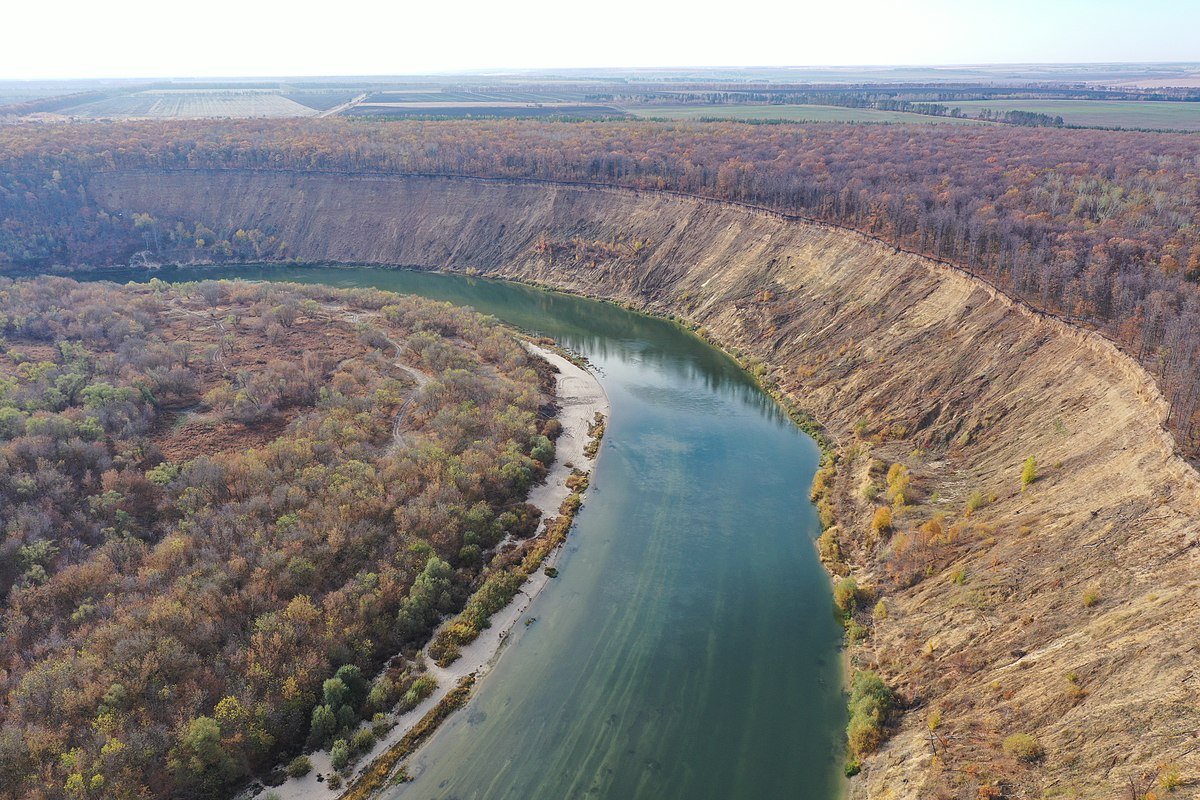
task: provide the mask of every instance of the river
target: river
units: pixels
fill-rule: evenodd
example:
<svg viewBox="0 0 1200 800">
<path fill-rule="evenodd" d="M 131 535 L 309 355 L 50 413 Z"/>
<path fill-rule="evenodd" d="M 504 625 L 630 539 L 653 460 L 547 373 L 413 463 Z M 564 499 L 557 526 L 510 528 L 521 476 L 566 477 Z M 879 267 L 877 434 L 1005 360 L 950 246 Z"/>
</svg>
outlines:
<svg viewBox="0 0 1200 800">
<path fill-rule="evenodd" d="M 839 653 L 841 629 L 834 619 L 829 581 L 814 551 L 820 524 L 807 495 L 820 452 L 728 356 L 678 326 L 608 304 L 511 283 L 424 272 L 336 267 L 237 267 L 108 273 L 115 280 L 190 280 L 223 277 L 377 287 L 470 306 L 526 330 L 550 336 L 595 363 L 612 404 L 611 418 L 587 499 L 558 566 L 561 575 L 536 600 L 506 645 L 502 657 L 470 702 L 434 735 L 409 766 L 416 779 L 384 794 L 393 800 L 831 800 L 842 793 L 844 707 Z"/>
</svg>

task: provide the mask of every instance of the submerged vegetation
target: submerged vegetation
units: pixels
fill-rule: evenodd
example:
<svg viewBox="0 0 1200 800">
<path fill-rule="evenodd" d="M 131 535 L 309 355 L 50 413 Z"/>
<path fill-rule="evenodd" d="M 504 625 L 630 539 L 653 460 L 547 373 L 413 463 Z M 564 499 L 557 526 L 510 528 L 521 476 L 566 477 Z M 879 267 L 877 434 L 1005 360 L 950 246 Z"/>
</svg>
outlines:
<svg viewBox="0 0 1200 800">
<path fill-rule="evenodd" d="M 523 499 L 553 451 L 547 432 L 546 400 L 552 378 L 502 327 L 473 313 L 385 292 L 220 282 L 134 287 L 41 279 L 0 283 L 0 517 L 5 528 L 0 589 L 4 601 L 0 683 L 7 701 L 0 712 L 0 797 L 29 799 L 92 795 L 135 798 L 219 797 L 277 763 L 300 775 L 311 767 L 301 749 L 332 744 L 335 761 L 368 747 L 369 728 L 355 735 L 358 720 L 418 697 L 423 683 L 414 667 L 393 654 L 422 644 L 442 615 L 459 610 L 493 559 L 523 563 L 537 552 L 521 542 L 537 519 Z M 505 537 L 515 537 L 517 548 L 493 554 Z"/>
</svg>

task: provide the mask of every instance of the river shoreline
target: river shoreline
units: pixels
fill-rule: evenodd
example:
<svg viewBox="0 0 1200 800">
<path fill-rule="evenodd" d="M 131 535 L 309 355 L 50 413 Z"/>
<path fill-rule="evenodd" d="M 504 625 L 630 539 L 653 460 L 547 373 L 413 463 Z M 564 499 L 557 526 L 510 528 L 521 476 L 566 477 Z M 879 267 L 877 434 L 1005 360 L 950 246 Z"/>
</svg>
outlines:
<svg viewBox="0 0 1200 800">
<path fill-rule="evenodd" d="M 331 791 L 327 781 L 333 773 L 328 750 L 309 754 L 313 770 L 301 778 L 290 778 L 279 786 L 267 788 L 251 796 L 261 798 L 273 795 L 281 800 L 325 800 L 342 795 L 381 757 L 398 744 L 466 678 L 473 675 L 476 686 L 485 677 L 502 654 L 512 632 L 534 600 L 551 580 L 544 569 L 555 565 L 561 550 L 559 545 L 547 556 L 541 568 L 532 573 L 510 603 L 490 618 L 491 625 L 475 640 L 461 648 L 461 655 L 447 667 L 441 667 L 423 650 L 428 674 L 437 680 L 437 688 L 416 706 L 403 714 L 390 715 L 394 725 L 357 763 L 345 777 L 345 789 Z M 590 474 L 598 454 L 588 456 L 587 447 L 591 437 L 590 428 L 599 413 L 606 420 L 610 412 L 610 403 L 604 388 L 593 373 L 554 351 L 526 341 L 525 348 L 557 369 L 555 400 L 560 409 L 558 418 L 563 430 L 556 442 L 555 458 L 544 481 L 531 489 L 527 501 L 543 512 L 538 536 L 547 535 L 547 521 L 559 516 L 562 504 L 574 491 L 567 482 L 577 468 Z M 452 617 L 442 623 L 430 639 L 431 644 L 444 626 L 454 621 Z M 411 758 L 420 749 L 406 755 L 403 760 Z"/>
</svg>

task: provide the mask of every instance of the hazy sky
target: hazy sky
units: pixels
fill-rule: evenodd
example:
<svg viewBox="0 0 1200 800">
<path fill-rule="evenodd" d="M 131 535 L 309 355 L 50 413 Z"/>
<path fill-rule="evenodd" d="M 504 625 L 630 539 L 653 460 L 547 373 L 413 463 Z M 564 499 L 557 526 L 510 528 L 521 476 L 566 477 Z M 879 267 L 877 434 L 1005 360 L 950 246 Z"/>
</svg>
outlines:
<svg viewBox="0 0 1200 800">
<path fill-rule="evenodd" d="M 326 2 L 241 0 L 12 0 L 1 7 L 0 78 L 339 75 L 395 74 L 502 67 L 572 67 L 929 64 L 1107 61 L 1200 61 L 1200 0 L 763 0 L 759 2 L 718 2 L 699 0 L 416 0 Z"/>
</svg>

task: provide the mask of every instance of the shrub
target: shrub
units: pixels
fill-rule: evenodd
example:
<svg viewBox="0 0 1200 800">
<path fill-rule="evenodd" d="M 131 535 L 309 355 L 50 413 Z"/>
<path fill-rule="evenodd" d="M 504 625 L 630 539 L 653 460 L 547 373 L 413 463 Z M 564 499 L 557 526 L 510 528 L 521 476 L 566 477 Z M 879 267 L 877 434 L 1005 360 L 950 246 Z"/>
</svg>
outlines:
<svg viewBox="0 0 1200 800">
<path fill-rule="evenodd" d="M 340 771 L 348 766 L 351 753 L 350 747 L 348 743 L 345 739 L 338 739 L 334 743 L 330 750 L 330 757 L 331 765 L 334 770 Z"/>
<path fill-rule="evenodd" d="M 838 581 L 834 588 L 834 599 L 837 606 L 844 614 L 849 615 L 855 611 L 859 596 L 859 589 L 854 577 L 845 577 Z"/>
<path fill-rule="evenodd" d="M 966 503 L 966 513 L 968 516 L 987 505 L 988 500 L 981 492 L 977 490 L 970 495 Z"/>
<path fill-rule="evenodd" d="M 1003 742 L 1003 751 L 1017 759 L 1031 764 L 1041 759 L 1044 754 L 1043 748 L 1035 736 L 1024 733 L 1018 733 L 1008 736 Z"/>
<path fill-rule="evenodd" d="M 822 528 L 829 528 L 834 524 L 836 517 L 835 507 L 831 497 L 827 494 L 822 496 L 817 505 L 818 515 Z"/>
<path fill-rule="evenodd" d="M 351 743 L 351 747 L 354 752 L 365 752 L 370 750 L 376 743 L 376 737 L 372 730 L 368 728 L 363 728 L 356 732 L 353 737 Z"/>
<path fill-rule="evenodd" d="M 1031 456 L 1024 461 L 1021 477 L 1022 491 L 1038 479 L 1037 462 L 1035 457 Z"/>
<path fill-rule="evenodd" d="M 819 555 L 822 561 L 827 562 L 836 562 L 842 559 L 839 535 L 839 530 L 837 526 L 831 526 L 824 531 L 818 539 L 817 543 Z"/>
<path fill-rule="evenodd" d="M 911 473 L 907 467 L 899 463 L 893 463 L 887 472 L 887 499 L 895 506 L 899 508 L 909 503 L 910 496 Z"/>
<path fill-rule="evenodd" d="M 402 711 L 410 710 L 416 706 L 436 689 L 437 685 L 436 679 L 429 675 L 423 675 L 417 678 L 402 697 L 400 705 Z"/>
<path fill-rule="evenodd" d="M 1098 604 L 1100 600 L 1100 596 L 1099 591 L 1093 588 L 1088 588 L 1083 594 L 1082 603 L 1085 608 L 1091 608 Z"/>
<path fill-rule="evenodd" d="M 531 438 L 531 446 L 530 457 L 547 467 L 553 462 L 555 454 L 555 445 L 545 436 L 539 434 Z"/>
<path fill-rule="evenodd" d="M 872 615 L 875 620 L 884 620 L 888 618 L 889 614 L 887 606 L 884 600 L 880 599 L 874 607 Z"/>
<path fill-rule="evenodd" d="M 892 514 L 891 509 L 885 506 L 877 508 L 872 519 L 871 526 L 871 530 L 874 535 L 879 538 L 883 538 L 890 534 L 893 529 Z"/>
<path fill-rule="evenodd" d="M 884 728 L 895 705 L 895 696 L 878 674 L 872 671 L 856 671 L 852 679 L 849 706 L 850 717 L 847 728 L 847 737 L 852 756 L 858 758 L 874 751 L 883 740 Z"/>
<path fill-rule="evenodd" d="M 302 754 L 292 760 L 285 769 L 286 774 L 292 778 L 300 778 L 310 773 L 313 767 L 311 760 L 308 756 Z"/>
<path fill-rule="evenodd" d="M 811 500 L 817 501 L 824 495 L 828 493 L 836 475 L 836 466 L 830 458 L 817 471 L 814 475 L 810 495 Z"/>
</svg>

